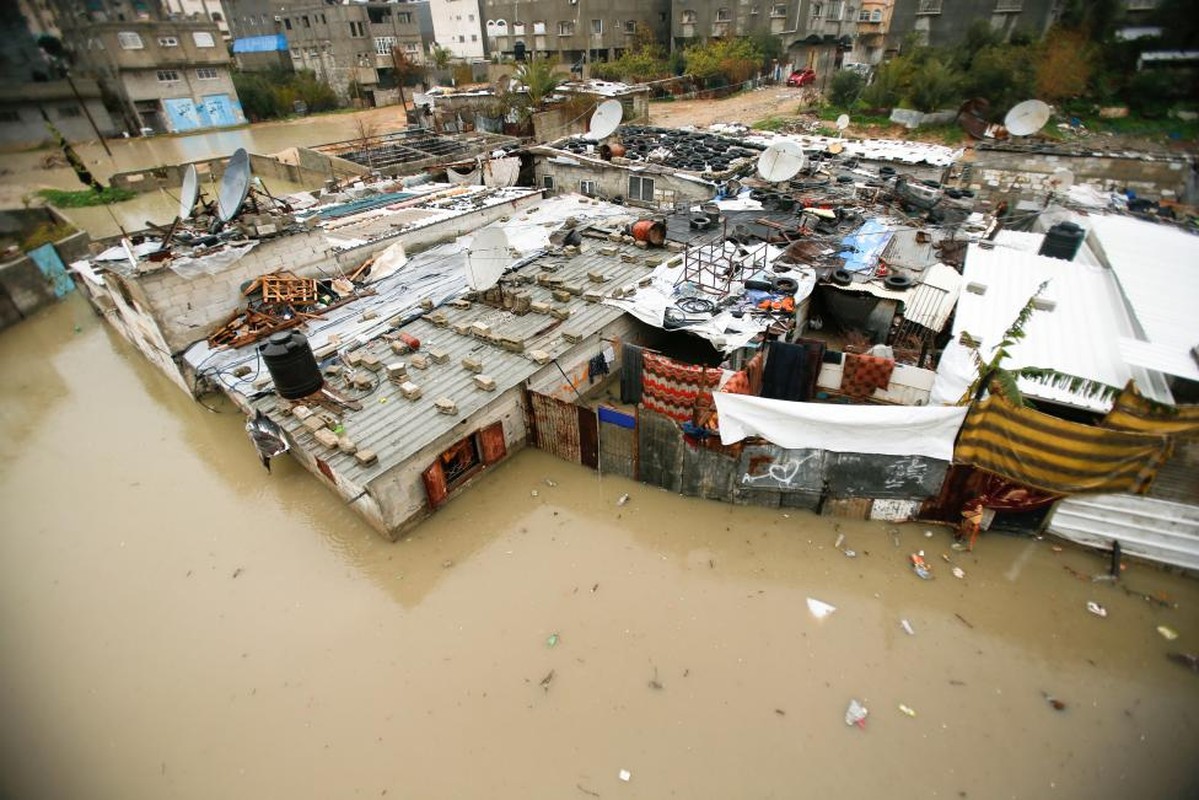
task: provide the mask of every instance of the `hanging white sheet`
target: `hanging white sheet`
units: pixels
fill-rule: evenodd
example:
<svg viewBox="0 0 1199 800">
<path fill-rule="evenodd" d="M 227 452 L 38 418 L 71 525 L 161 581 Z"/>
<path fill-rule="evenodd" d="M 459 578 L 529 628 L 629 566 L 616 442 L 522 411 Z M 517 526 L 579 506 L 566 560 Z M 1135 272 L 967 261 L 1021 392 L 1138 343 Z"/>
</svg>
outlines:
<svg viewBox="0 0 1199 800">
<path fill-rule="evenodd" d="M 729 445 L 751 436 L 759 436 L 781 447 L 789 449 L 821 449 L 833 451 L 887 455 L 919 455 L 946 460 L 952 460 L 954 441 L 967 413 L 967 407 L 841 405 L 796 402 L 717 392 L 713 396 L 717 407 L 722 444 Z"/>
</svg>

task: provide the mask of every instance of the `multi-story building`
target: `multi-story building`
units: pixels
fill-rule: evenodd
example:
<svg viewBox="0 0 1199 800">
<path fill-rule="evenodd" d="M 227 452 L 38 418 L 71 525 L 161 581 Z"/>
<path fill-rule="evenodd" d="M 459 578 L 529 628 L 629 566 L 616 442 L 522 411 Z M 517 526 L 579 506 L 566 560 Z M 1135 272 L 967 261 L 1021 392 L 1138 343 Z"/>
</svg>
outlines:
<svg viewBox="0 0 1199 800">
<path fill-rule="evenodd" d="M 485 46 L 480 8 L 480 0 L 429 0 L 435 41 L 437 45 L 450 51 L 454 58 L 465 60 L 481 60 L 485 55 Z M 534 0 L 532 4 L 536 6 L 538 1 Z"/>
<path fill-rule="evenodd" d="M 162 0 L 169 15 L 191 19 L 206 19 L 216 24 L 224 39 L 228 40 L 230 36 L 229 26 L 221 0 Z"/>
<path fill-rule="evenodd" d="M 881 62 L 888 47 L 888 36 L 896 0 L 863 0 L 857 12 L 856 36 L 851 55 L 853 61 L 858 63 L 877 64 Z"/>
<path fill-rule="evenodd" d="M 1062 0 L 896 0 L 888 37 L 888 46 L 897 48 L 909 35 L 915 33 L 919 42 L 933 46 L 951 46 L 957 44 L 972 24 L 979 20 L 985 20 L 1006 38 L 1019 29 L 1041 37 L 1057 19 L 1063 5 Z"/>
<path fill-rule="evenodd" d="M 230 59 L 217 25 L 211 20 L 172 19 L 164 9 L 141 1 L 115 0 L 94 0 L 82 6 L 69 0 L 55 0 L 58 23 L 63 35 L 63 43 L 72 54 L 76 72 L 94 77 L 111 95 L 119 99 L 128 127 L 145 132 L 180 132 L 243 124 L 245 120 L 230 74 Z"/>
<path fill-rule="evenodd" d="M 521 58 L 526 54 L 540 53 L 557 57 L 562 63 L 575 64 L 611 60 L 618 57 L 640 37 L 649 36 L 658 42 L 667 43 L 670 33 L 670 0 L 526 0 L 483 0 L 484 28 L 489 51 L 502 56 Z"/>
</svg>

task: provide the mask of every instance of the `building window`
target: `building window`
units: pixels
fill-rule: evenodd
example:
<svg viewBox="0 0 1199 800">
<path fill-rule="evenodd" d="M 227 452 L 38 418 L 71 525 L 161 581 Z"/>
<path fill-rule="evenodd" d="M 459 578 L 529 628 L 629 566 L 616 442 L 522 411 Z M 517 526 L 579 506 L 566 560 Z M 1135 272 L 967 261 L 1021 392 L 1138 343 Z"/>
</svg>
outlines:
<svg viewBox="0 0 1199 800">
<path fill-rule="evenodd" d="M 400 24 L 412 24 L 412 16 L 410 12 L 401 12 L 396 15 L 397 21 Z"/>
<path fill-rule="evenodd" d="M 842 4 L 841 0 L 832 0 L 828 3 L 827 16 L 828 20 L 840 20 L 842 15 Z"/>
<path fill-rule="evenodd" d="M 351 38 L 363 38 L 366 34 L 366 27 L 364 22 L 356 21 L 351 21 L 349 24 L 350 34 Z"/>
<path fill-rule="evenodd" d="M 681 22 L 684 24 L 695 24 L 697 21 L 697 13 L 693 10 L 683 10 L 681 18 Z"/>
<path fill-rule="evenodd" d="M 210 32 L 193 32 L 193 37 L 194 43 L 197 48 L 213 48 L 215 44 L 214 38 Z"/>
<path fill-rule="evenodd" d="M 592 35 L 603 35 L 603 23 L 602 19 L 592 19 L 590 22 L 590 27 Z"/>
<path fill-rule="evenodd" d="M 787 10 L 787 6 L 784 4 L 776 4 L 772 6 L 771 12 L 771 16 L 777 18 L 782 18 L 786 16 Z"/>
<path fill-rule="evenodd" d="M 284 25 L 286 30 L 292 30 L 292 23 L 290 18 L 283 18 Z"/>
<path fill-rule="evenodd" d="M 404 49 L 406 52 L 413 53 L 417 52 L 418 48 L 416 44 L 412 42 L 408 42 L 404 44 Z"/>
<path fill-rule="evenodd" d="M 883 18 L 883 14 L 882 10 L 876 9 L 871 12 L 871 22 L 881 22 Z"/>
<path fill-rule="evenodd" d="M 211 12 L 211 20 L 217 23 L 221 22 L 224 18 L 220 12 Z M 265 14 L 263 20 L 265 23 Z"/>
<path fill-rule="evenodd" d="M 558 35 L 563 36 L 573 36 L 575 32 L 575 26 L 573 21 L 563 21 L 558 23 Z"/>
<path fill-rule="evenodd" d="M 624 30 L 626 34 L 635 34 L 637 31 L 637 22 L 634 20 L 629 20 L 624 23 Z"/>
<path fill-rule="evenodd" d="M 513 33 L 517 36 L 521 36 L 525 34 L 525 23 L 517 21 L 513 22 Z"/>
<path fill-rule="evenodd" d="M 0 122 L 20 122 L 20 117 L 19 112 L 14 110 L 0 110 Z"/>
<path fill-rule="evenodd" d="M 553 176 L 549 175 L 544 175 L 542 183 L 544 189 L 552 191 L 554 188 L 554 180 Z"/>
<path fill-rule="evenodd" d="M 209 67 L 200 67 L 195 70 L 197 79 L 200 80 L 216 80 L 220 77 L 217 69 Z"/>
<path fill-rule="evenodd" d="M 655 181 L 651 178 L 636 176 L 630 176 L 629 183 L 628 199 L 646 202 L 652 202 L 654 198 L 655 186 Z"/>
<path fill-rule="evenodd" d="M 157 70 L 157 81 L 165 83 L 171 83 L 178 82 L 180 79 L 179 73 L 174 70 Z"/>
<path fill-rule="evenodd" d="M 731 21 L 731 14 L 729 9 L 725 7 L 717 9 L 715 20 L 717 22 L 727 22 Z"/>
<path fill-rule="evenodd" d="M 596 183 L 592 180 L 580 180 L 579 185 L 579 192 L 584 195 L 589 196 L 595 196 L 596 192 Z"/>
<path fill-rule="evenodd" d="M 376 37 L 374 40 L 375 51 L 377 55 L 385 56 L 390 55 L 396 43 L 396 37 L 390 36 Z"/>
<path fill-rule="evenodd" d="M 997 0 L 995 10 L 998 13 L 1013 12 L 1021 12 L 1023 3 L 1022 0 Z"/>
<path fill-rule="evenodd" d="M 534 21 L 533 26 L 533 31 L 534 35 L 545 35 L 546 31 L 546 23 L 543 21 Z"/>
<path fill-rule="evenodd" d="M 77 118 L 83 115 L 81 108 L 77 106 L 65 106 L 58 109 L 58 116 L 61 118 Z"/>
<path fill-rule="evenodd" d="M 135 32 L 119 32 L 117 36 L 119 45 L 123 49 L 144 49 L 144 44 L 139 34 Z"/>
<path fill-rule="evenodd" d="M 940 14 L 942 10 L 942 0 L 918 0 L 916 14 Z"/>
<path fill-rule="evenodd" d="M 173 36 L 165 36 L 163 37 L 158 37 L 157 42 L 160 47 L 175 47 L 179 46 L 179 42 L 177 38 Z"/>
<path fill-rule="evenodd" d="M 823 7 L 822 3 L 813 3 L 811 6 L 811 16 L 813 19 L 817 19 L 821 17 L 823 12 Z"/>
<path fill-rule="evenodd" d="M 311 27 L 309 18 L 306 14 L 301 17 L 301 21 L 304 28 L 309 28 Z"/>
</svg>

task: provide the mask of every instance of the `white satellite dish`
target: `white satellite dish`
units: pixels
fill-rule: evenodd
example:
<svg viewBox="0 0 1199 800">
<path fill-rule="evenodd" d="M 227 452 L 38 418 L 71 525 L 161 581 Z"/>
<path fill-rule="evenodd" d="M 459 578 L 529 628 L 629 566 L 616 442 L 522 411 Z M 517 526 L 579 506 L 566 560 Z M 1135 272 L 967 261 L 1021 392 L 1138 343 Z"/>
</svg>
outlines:
<svg viewBox="0 0 1199 800">
<path fill-rule="evenodd" d="M 188 164 L 185 169 L 182 182 L 178 217 L 182 220 L 189 219 L 199 194 L 199 183 L 197 171 L 194 164 Z"/>
<path fill-rule="evenodd" d="M 770 145 L 759 157 L 757 163 L 757 172 L 764 180 L 777 183 L 788 180 L 796 175 L 803 168 L 805 160 L 801 146 L 792 140 L 781 140 Z"/>
<path fill-rule="evenodd" d="M 508 251 L 508 237 L 502 228 L 488 227 L 480 230 L 474 237 L 467 251 L 467 279 L 469 287 L 476 291 L 485 291 L 496 284 L 511 261 Z"/>
<path fill-rule="evenodd" d="M 843 131 L 849 127 L 850 123 L 850 118 L 848 114 L 842 114 L 837 119 L 835 123 L 838 130 Z"/>
<path fill-rule="evenodd" d="M 247 195 L 252 177 L 248 154 L 244 148 L 238 148 L 230 159 L 221 178 L 218 190 L 218 217 L 223 222 L 228 222 L 236 215 Z"/>
<path fill-rule="evenodd" d="M 585 136 L 589 140 L 598 141 L 612 134 L 621 123 L 623 115 L 623 108 L 618 100 L 609 99 L 600 104 L 592 114 L 589 125 L 589 129 Z"/>
<path fill-rule="evenodd" d="M 1058 167 L 1049 177 L 1048 182 L 1054 190 L 1066 190 L 1073 186 L 1075 179 L 1074 173 L 1070 170 L 1063 167 Z"/>
<path fill-rule="evenodd" d="M 1004 125 L 1010 134 L 1016 136 L 1026 136 L 1034 134 L 1038 131 L 1049 121 L 1051 114 L 1051 108 L 1042 101 L 1033 99 L 1021 102 L 1011 108 L 1005 117 Z"/>
</svg>

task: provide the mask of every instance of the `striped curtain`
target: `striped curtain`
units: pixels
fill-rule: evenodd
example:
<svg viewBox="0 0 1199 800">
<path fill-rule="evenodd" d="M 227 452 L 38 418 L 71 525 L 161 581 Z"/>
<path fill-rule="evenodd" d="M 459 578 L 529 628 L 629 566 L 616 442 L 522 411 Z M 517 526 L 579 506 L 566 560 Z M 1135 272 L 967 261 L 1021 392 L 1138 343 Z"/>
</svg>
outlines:
<svg viewBox="0 0 1199 800">
<path fill-rule="evenodd" d="M 1103 427 L 1120 430 L 1162 435 L 1171 435 L 1185 437 L 1199 436 L 1199 405 L 1170 406 L 1154 402 L 1142 396 L 1131 380 L 1115 401 L 1112 409 L 1102 421 Z"/>
<path fill-rule="evenodd" d="M 653 353 L 645 352 L 643 358 L 642 404 L 648 409 L 669 417 L 678 422 L 695 422 L 696 411 L 710 412 L 713 407 L 711 392 L 716 389 L 722 376 L 722 369 L 681 363 Z"/>
<path fill-rule="evenodd" d="M 975 406 L 967 416 L 954 451 L 954 462 L 969 464 L 1041 490 L 1061 494 L 1121 492 L 1144 493 L 1169 453 L 1169 440 L 1165 436 L 1095 427 L 1066 421 L 1026 408 L 1015 407 L 999 396 L 992 395 Z"/>
</svg>

